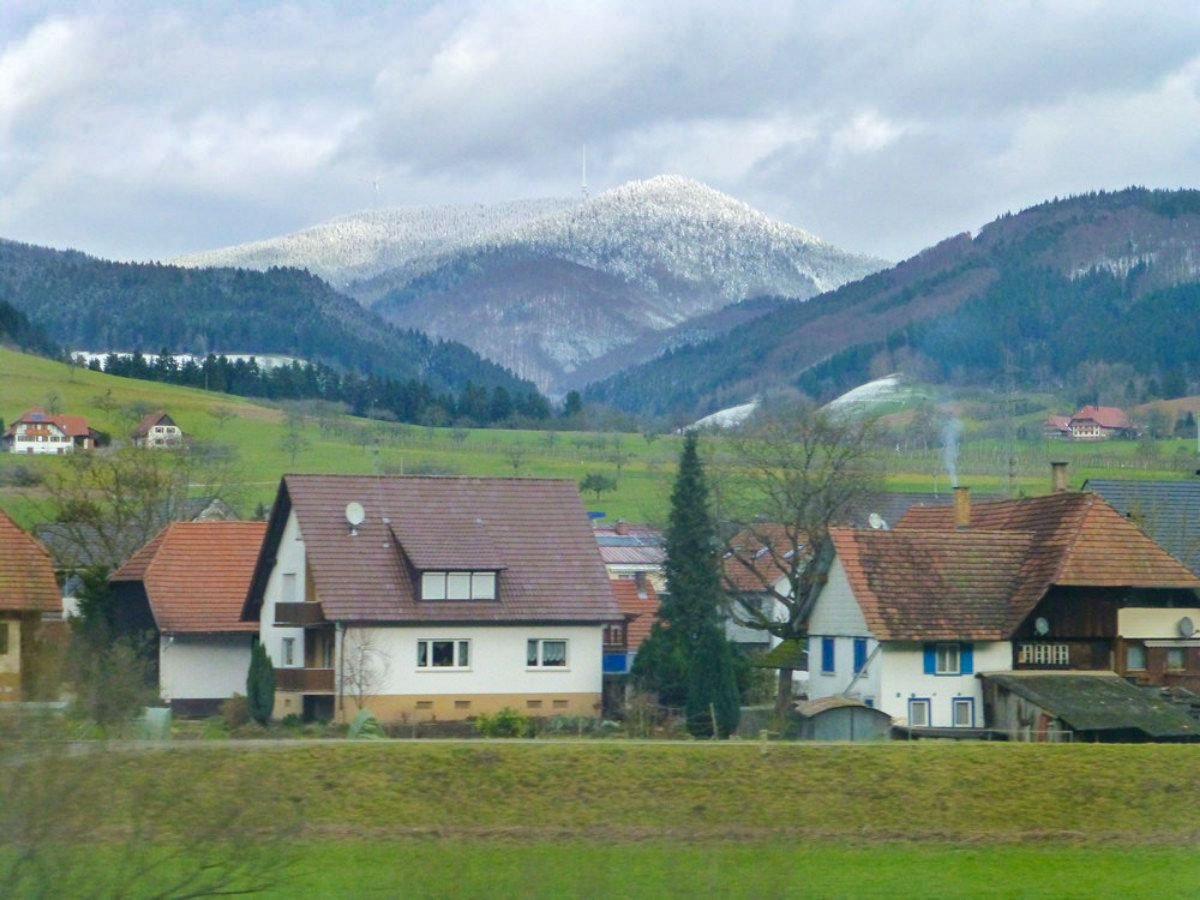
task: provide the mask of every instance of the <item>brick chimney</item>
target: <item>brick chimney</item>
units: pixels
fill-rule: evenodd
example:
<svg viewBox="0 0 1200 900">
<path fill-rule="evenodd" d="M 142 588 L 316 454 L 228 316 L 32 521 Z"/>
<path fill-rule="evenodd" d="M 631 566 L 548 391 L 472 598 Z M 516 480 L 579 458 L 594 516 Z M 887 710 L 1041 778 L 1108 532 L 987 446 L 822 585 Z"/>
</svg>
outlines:
<svg viewBox="0 0 1200 900">
<path fill-rule="evenodd" d="M 969 487 L 956 486 L 953 490 L 954 523 L 956 528 L 969 528 L 971 516 L 970 493 Z"/>
<path fill-rule="evenodd" d="M 1064 461 L 1059 461 L 1055 462 L 1051 462 L 1052 490 L 1055 493 L 1064 492 L 1068 490 L 1067 477 L 1067 471 L 1068 463 Z"/>
</svg>

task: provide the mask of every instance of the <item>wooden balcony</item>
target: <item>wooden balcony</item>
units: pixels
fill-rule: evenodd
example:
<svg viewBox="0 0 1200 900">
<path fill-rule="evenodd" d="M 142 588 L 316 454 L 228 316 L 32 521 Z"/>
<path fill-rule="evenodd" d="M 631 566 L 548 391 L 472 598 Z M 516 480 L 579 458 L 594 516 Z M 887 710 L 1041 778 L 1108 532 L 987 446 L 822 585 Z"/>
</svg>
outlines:
<svg viewBox="0 0 1200 900">
<path fill-rule="evenodd" d="M 275 626 L 280 627 L 310 627 L 326 624 L 321 602 L 301 602 L 285 603 L 281 602 L 275 604 Z"/>
<path fill-rule="evenodd" d="M 335 690 L 335 674 L 333 669 L 303 668 L 276 668 L 275 673 L 277 690 L 309 694 L 333 694 Z"/>
</svg>

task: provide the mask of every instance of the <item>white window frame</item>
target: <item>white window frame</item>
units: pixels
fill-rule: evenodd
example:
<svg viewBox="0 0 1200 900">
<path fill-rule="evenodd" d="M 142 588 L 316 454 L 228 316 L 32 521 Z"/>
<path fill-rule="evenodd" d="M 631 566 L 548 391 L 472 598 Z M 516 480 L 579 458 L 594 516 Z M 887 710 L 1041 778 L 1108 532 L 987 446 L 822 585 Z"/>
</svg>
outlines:
<svg viewBox="0 0 1200 900">
<path fill-rule="evenodd" d="M 495 600 L 497 595 L 497 573 L 490 570 L 431 570 L 421 572 L 421 599 L 435 601 Z M 451 578 L 460 582 L 454 592 L 451 588 Z M 465 580 L 465 594 L 463 584 Z"/>
<path fill-rule="evenodd" d="M 426 638 L 417 640 L 416 651 L 416 672 L 459 672 L 470 671 L 473 658 L 473 651 L 471 639 L 455 638 Z M 453 664 L 449 666 L 433 665 L 433 644 L 448 643 L 452 645 Z"/>
<path fill-rule="evenodd" d="M 954 642 L 944 642 L 935 644 L 935 675 L 962 675 L 961 652 L 961 644 Z M 943 653 L 948 653 L 953 650 L 953 666 L 948 665 L 950 661 L 947 655 L 946 665 L 943 665 Z"/>
<path fill-rule="evenodd" d="M 910 727 L 930 727 L 931 721 L 932 706 L 930 698 L 910 698 L 908 702 L 908 721 Z M 924 709 L 924 721 L 919 723 L 915 722 L 914 710 L 918 708 Z"/>
<path fill-rule="evenodd" d="M 283 637 L 281 644 L 281 652 L 282 660 L 281 665 L 285 667 L 294 667 L 296 638 L 292 637 Z"/>
<path fill-rule="evenodd" d="M 966 697 L 952 697 L 951 720 L 952 727 L 971 728 L 975 727 L 975 705 L 974 698 Z M 968 722 L 965 724 L 960 724 L 958 720 L 958 715 L 960 707 L 966 707 L 969 711 Z"/>
<path fill-rule="evenodd" d="M 546 671 L 569 671 L 570 657 L 569 640 L 562 638 L 531 638 L 527 640 L 526 664 L 527 670 Z M 563 663 L 545 663 L 545 645 L 549 643 L 561 643 L 563 647 Z M 529 660 L 532 654 L 533 661 Z"/>
<path fill-rule="evenodd" d="M 1165 649 L 1164 660 L 1164 670 L 1167 672 L 1182 672 L 1187 670 L 1187 649 L 1184 647 L 1169 647 Z M 1173 655 L 1177 657 L 1179 661 L 1179 665 L 1172 665 L 1172 659 Z"/>
</svg>

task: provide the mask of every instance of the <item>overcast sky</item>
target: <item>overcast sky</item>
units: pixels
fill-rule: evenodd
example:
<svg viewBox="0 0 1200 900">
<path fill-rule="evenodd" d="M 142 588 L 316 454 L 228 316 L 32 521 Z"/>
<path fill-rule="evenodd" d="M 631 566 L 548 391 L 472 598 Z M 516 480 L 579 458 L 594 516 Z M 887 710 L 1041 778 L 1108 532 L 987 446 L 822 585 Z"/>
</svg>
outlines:
<svg viewBox="0 0 1200 900">
<path fill-rule="evenodd" d="M 579 194 L 580 145 L 588 147 L 588 182 L 593 191 L 667 172 L 692 176 L 844 247 L 899 259 L 937 240 L 1051 196 L 1130 185 L 1200 187 L 1200 4 L 1194 2 L 822 2 L 513 2 L 377 4 L 283 3 L 41 2 L 0 1 L 0 236 L 124 259 L 158 258 L 279 234 L 367 206 L 470 202 Z"/>
</svg>

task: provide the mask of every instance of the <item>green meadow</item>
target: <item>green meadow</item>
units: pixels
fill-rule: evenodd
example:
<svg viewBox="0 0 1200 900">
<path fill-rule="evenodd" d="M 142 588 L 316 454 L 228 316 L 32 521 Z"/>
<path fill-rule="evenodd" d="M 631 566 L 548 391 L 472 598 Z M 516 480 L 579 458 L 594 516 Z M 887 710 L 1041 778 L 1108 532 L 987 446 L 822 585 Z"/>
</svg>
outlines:
<svg viewBox="0 0 1200 900">
<path fill-rule="evenodd" d="M 0 416 L 8 422 L 32 405 L 56 405 L 64 412 L 87 416 L 91 424 L 121 441 L 133 426 L 133 409 L 164 409 L 194 438 L 235 448 L 233 504 L 246 516 L 260 503 L 269 504 L 284 472 L 383 474 L 444 474 L 566 478 L 578 481 L 594 471 L 616 479 L 615 491 L 583 498 L 589 509 L 605 512 L 611 518 L 664 523 L 679 440 L 675 435 L 607 434 L 571 431 L 438 428 L 383 422 L 320 412 L 302 404 L 298 427 L 303 446 L 292 456 L 281 443 L 290 427 L 285 406 L 192 389 L 105 375 L 0 348 Z M 1071 481 L 1076 487 L 1089 477 L 1180 478 L 1197 468 L 1195 441 L 1178 439 L 1143 442 L 1127 441 L 1081 444 L 1036 439 L 1009 444 L 980 435 L 979 423 L 968 418 L 959 463 L 962 481 L 981 492 L 1038 494 L 1049 490 L 1048 460 L 1062 458 L 1071 462 Z M 887 487 L 901 491 L 949 491 L 941 447 L 899 451 L 884 447 L 878 456 Z M 6 485 L 5 469 L 28 465 L 43 473 L 62 463 L 59 459 L 4 456 L 0 456 L 0 506 L 28 526 L 48 514 L 36 488 Z M 708 440 L 709 452 L 728 461 L 728 450 L 719 437 Z M 224 407 L 229 417 L 213 416 Z"/>
</svg>

